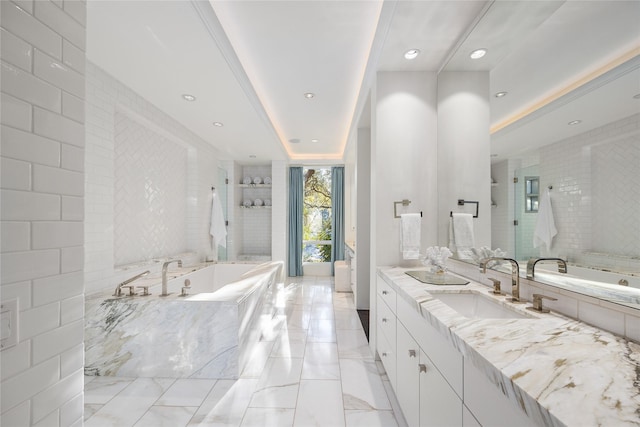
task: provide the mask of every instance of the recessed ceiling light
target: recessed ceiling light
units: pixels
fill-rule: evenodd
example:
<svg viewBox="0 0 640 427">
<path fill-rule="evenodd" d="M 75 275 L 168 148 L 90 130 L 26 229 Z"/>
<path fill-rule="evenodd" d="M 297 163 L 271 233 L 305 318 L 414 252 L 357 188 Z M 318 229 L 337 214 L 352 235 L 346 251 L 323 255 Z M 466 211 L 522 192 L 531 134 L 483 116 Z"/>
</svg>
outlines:
<svg viewBox="0 0 640 427">
<path fill-rule="evenodd" d="M 196 99 L 196 97 L 190 94 L 183 94 L 182 97 L 187 101 L 195 101 Z"/>
<path fill-rule="evenodd" d="M 415 49 L 411 49 L 407 51 L 406 51 L 404 55 L 405 59 L 411 60 L 416 58 L 419 55 L 420 51 L 421 50 Z"/>
<path fill-rule="evenodd" d="M 217 127 L 221 127 L 225 125 L 224 124 L 220 122 L 213 122 L 213 125 Z"/>
<path fill-rule="evenodd" d="M 579 120 L 574 120 L 569 122 L 568 121 L 568 125 L 576 125 L 581 123 L 583 121 Z"/>
<path fill-rule="evenodd" d="M 639 93 L 635 95 L 632 97 L 635 99 L 640 99 L 640 93 Z"/>
<path fill-rule="evenodd" d="M 308 92 L 304 94 L 305 98 L 309 99 L 314 98 L 315 94 L 310 92 Z"/>
<path fill-rule="evenodd" d="M 500 98 L 506 96 L 508 92 L 504 91 L 502 92 L 498 92 L 494 95 L 496 98 Z"/>
<path fill-rule="evenodd" d="M 311 142 L 314 143 L 315 143 L 319 142 L 319 139 L 311 139 Z"/>
<path fill-rule="evenodd" d="M 487 53 L 487 49 L 483 48 L 472 51 L 470 54 L 470 58 L 473 59 L 478 59 L 483 57 Z"/>
<path fill-rule="evenodd" d="M 294 139 L 290 139 L 289 142 L 293 144 L 296 144 L 301 142 L 300 139 L 296 138 L 292 138 Z"/>
</svg>

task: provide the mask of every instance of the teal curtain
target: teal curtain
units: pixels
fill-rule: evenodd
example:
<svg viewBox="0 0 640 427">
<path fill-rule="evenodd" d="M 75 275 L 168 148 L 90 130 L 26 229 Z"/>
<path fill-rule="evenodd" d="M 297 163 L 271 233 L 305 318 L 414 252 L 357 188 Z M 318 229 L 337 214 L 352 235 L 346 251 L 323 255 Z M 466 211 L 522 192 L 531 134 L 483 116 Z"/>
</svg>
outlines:
<svg viewBox="0 0 640 427">
<path fill-rule="evenodd" d="M 289 194 L 289 228 L 288 251 L 288 275 L 292 277 L 303 275 L 302 260 L 303 224 L 303 203 L 304 199 L 303 180 L 303 171 L 302 167 L 290 167 Z"/>
<path fill-rule="evenodd" d="M 332 167 L 331 174 L 332 221 L 332 236 L 331 259 L 331 273 L 334 274 L 334 262 L 338 260 L 344 260 L 344 242 L 345 238 L 344 231 L 344 167 Z"/>
</svg>

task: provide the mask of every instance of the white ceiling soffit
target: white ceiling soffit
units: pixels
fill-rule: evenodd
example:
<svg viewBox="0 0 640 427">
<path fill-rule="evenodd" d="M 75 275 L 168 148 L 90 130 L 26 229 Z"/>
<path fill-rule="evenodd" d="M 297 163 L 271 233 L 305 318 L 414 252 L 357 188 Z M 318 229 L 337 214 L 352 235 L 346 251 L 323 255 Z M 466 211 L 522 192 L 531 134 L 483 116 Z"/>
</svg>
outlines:
<svg viewBox="0 0 640 427">
<path fill-rule="evenodd" d="M 183 1 L 88 1 L 87 6 L 87 58 L 166 113 L 207 142 L 219 149 L 223 158 L 249 161 L 249 156 L 254 155 L 256 161 L 287 158 L 274 132 L 261 117 L 237 79 L 214 39 L 201 14 L 191 2 Z M 197 101 L 189 102 L 182 100 L 182 94 L 193 94 Z M 215 127 L 212 122 L 220 122 L 225 126 Z"/>
<path fill-rule="evenodd" d="M 390 28 L 384 43 L 382 54 L 378 66 L 379 71 L 439 71 L 458 42 L 461 37 L 481 12 L 488 2 L 482 1 L 397 1 Z M 404 59 L 404 54 L 408 49 L 420 49 L 418 57 L 410 61 Z"/>
<path fill-rule="evenodd" d="M 382 5 L 381 1 L 220 1 L 209 0 L 228 38 L 290 158 L 296 160 L 340 160 L 343 154 Z M 314 93 L 314 98 L 305 98 L 304 93 Z"/>
<path fill-rule="evenodd" d="M 640 1 L 567 1 L 542 23 L 532 35 L 521 42 L 513 52 L 491 70 L 491 95 L 504 90 L 509 94 L 499 99 L 491 97 L 491 119 L 493 132 L 521 116 L 531 112 L 563 94 L 566 90 L 580 86 L 639 54 L 640 38 Z M 615 108 L 615 102 L 609 108 Z"/>
</svg>

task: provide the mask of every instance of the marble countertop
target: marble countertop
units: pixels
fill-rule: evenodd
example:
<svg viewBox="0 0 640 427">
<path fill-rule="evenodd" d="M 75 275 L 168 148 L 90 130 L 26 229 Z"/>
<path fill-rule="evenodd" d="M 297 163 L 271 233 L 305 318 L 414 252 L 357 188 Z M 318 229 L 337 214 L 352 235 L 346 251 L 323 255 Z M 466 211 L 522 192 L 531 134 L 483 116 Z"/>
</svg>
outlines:
<svg viewBox="0 0 640 427">
<path fill-rule="evenodd" d="M 545 314 L 525 310 L 530 304 L 515 305 L 504 301 L 504 297 L 491 297 L 530 317 L 525 319 L 467 319 L 428 293 L 435 290 L 448 292 L 477 291 L 489 296 L 488 287 L 473 281 L 463 286 L 439 286 L 424 284 L 405 274 L 406 268 L 394 267 L 379 267 L 378 272 L 385 281 L 398 292 L 398 297 L 407 301 L 459 351 L 484 373 L 491 382 L 502 388 L 514 405 L 522 407 L 534 422 L 541 425 L 564 426 L 640 426 L 640 345 L 573 319 L 555 313 Z"/>
</svg>

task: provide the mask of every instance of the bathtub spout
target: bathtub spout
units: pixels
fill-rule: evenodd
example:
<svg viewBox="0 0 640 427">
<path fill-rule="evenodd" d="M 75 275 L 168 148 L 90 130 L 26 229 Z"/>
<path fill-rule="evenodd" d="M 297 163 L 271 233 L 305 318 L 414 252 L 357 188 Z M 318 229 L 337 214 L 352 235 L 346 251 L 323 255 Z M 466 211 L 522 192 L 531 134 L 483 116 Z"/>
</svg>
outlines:
<svg viewBox="0 0 640 427">
<path fill-rule="evenodd" d="M 168 295 L 167 274 L 168 265 L 174 262 L 177 262 L 179 267 L 182 267 L 182 260 L 171 260 L 164 263 L 162 269 L 162 292 L 160 296 L 166 296 Z"/>
</svg>

